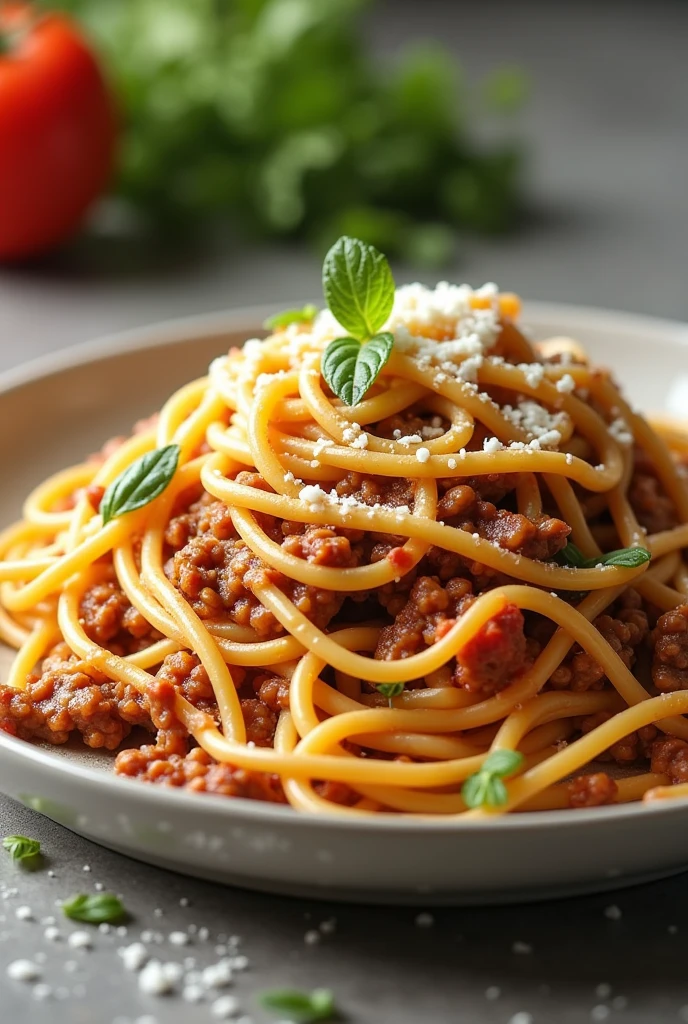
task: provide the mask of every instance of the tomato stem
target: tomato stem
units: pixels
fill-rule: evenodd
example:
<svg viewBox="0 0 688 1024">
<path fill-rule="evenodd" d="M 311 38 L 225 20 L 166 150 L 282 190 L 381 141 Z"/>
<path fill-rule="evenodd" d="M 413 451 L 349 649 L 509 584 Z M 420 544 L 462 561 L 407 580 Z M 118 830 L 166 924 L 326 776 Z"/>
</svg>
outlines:
<svg viewBox="0 0 688 1024">
<path fill-rule="evenodd" d="M 40 20 L 32 11 L 26 10 L 20 17 L 13 19 L 7 27 L 0 26 L 0 57 L 14 53 L 21 45 L 30 32 Z"/>
<path fill-rule="evenodd" d="M 0 57 L 12 53 L 16 50 L 21 39 L 24 34 L 22 31 L 10 31 L 0 28 Z"/>
</svg>

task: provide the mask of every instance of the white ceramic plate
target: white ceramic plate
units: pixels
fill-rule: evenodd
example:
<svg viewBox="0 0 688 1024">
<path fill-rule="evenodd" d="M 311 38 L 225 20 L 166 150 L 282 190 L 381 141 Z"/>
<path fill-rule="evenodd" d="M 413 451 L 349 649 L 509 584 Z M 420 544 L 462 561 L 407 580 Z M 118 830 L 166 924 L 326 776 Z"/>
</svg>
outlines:
<svg viewBox="0 0 688 1024">
<path fill-rule="evenodd" d="M 394 817 L 358 820 L 297 815 L 289 809 L 254 802 L 188 794 L 114 777 L 108 770 L 113 757 L 73 748 L 41 748 L 0 734 L 0 788 L 84 836 L 145 861 L 194 875 L 252 888 L 335 899 L 416 903 L 480 903 L 514 901 L 614 887 L 688 868 L 688 802 L 521 814 L 480 825 L 435 821 L 420 824 Z M 134 420 L 153 411 L 176 386 L 202 373 L 213 357 L 254 334 L 266 311 L 251 311 L 184 321 L 129 333 L 40 360 L 0 377 L 0 525 L 17 516 L 23 496 L 45 475 L 83 457 L 111 435 L 126 432 Z M 634 401 L 646 409 L 688 409 L 688 326 L 602 311 L 532 304 L 524 316 L 538 338 L 563 333 L 580 339 L 597 361 L 611 366 Z"/>
</svg>

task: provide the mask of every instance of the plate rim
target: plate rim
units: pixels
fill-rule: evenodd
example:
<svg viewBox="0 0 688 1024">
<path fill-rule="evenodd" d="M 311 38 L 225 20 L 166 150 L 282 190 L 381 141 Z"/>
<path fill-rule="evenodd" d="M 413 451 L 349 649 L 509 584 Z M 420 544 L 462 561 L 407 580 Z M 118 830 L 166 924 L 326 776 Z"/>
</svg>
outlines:
<svg viewBox="0 0 688 1024">
<path fill-rule="evenodd" d="M 316 826 L 366 832 L 415 832 L 449 834 L 539 829 L 547 826 L 572 827 L 605 822 L 617 822 L 649 815 L 680 815 L 688 809 L 688 797 L 647 804 L 639 802 L 592 808 L 523 812 L 472 821 L 446 816 L 408 816 L 385 814 L 356 817 L 329 811 L 317 814 L 296 813 L 288 806 L 236 797 L 231 799 L 211 794 L 191 794 L 177 788 L 142 784 L 86 765 L 69 757 L 17 738 L 0 730 L 0 757 L 7 756 L 16 761 L 29 761 L 33 766 L 72 777 L 77 782 L 106 788 L 116 795 L 144 806 L 153 805 L 198 813 L 205 809 L 226 817 L 228 822 L 242 818 L 256 825 L 279 825 L 298 829 Z M 13 391 L 70 370 L 93 366 L 110 358 L 188 342 L 194 337 L 243 331 L 248 337 L 263 332 L 262 322 L 279 308 L 276 304 L 234 308 L 164 320 L 108 334 L 42 355 L 0 372 L 0 402 Z M 680 321 L 596 307 L 552 302 L 524 301 L 524 321 L 561 321 L 562 330 L 616 330 L 641 337 L 650 332 L 662 334 L 672 343 L 688 347 L 688 325 Z"/>
</svg>

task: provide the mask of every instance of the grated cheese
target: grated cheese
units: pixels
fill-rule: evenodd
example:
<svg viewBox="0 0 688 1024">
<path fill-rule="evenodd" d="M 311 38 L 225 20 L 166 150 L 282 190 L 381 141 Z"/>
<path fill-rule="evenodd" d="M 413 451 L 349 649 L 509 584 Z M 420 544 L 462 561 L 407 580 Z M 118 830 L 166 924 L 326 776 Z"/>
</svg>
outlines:
<svg viewBox="0 0 688 1024">
<path fill-rule="evenodd" d="M 618 417 L 613 422 L 608 425 L 609 434 L 620 444 L 626 446 L 633 444 L 634 436 L 630 427 L 626 421 L 622 417 Z"/>
<path fill-rule="evenodd" d="M 572 393 L 575 389 L 575 379 L 569 374 L 564 374 L 556 383 L 555 387 L 558 392 L 564 394 Z"/>
<path fill-rule="evenodd" d="M 503 450 L 504 446 L 498 438 L 493 436 L 485 439 L 483 443 L 483 451 L 490 453 L 494 453 Z"/>
<path fill-rule="evenodd" d="M 36 980 L 41 977 L 41 970 L 37 964 L 27 959 L 19 959 L 10 963 L 7 967 L 6 972 L 8 977 L 12 980 L 28 982 Z"/>
<path fill-rule="evenodd" d="M 528 386 L 535 389 L 542 383 L 545 375 L 545 368 L 542 363 L 534 362 L 532 363 L 524 363 L 518 364 L 518 369 L 522 371 Z"/>
<path fill-rule="evenodd" d="M 320 438 L 314 443 L 313 454 L 316 459 L 322 452 L 326 448 L 334 445 L 334 441 L 330 438 Z M 295 481 L 294 480 L 293 474 L 286 474 L 284 477 L 291 476 L 291 482 Z"/>
</svg>

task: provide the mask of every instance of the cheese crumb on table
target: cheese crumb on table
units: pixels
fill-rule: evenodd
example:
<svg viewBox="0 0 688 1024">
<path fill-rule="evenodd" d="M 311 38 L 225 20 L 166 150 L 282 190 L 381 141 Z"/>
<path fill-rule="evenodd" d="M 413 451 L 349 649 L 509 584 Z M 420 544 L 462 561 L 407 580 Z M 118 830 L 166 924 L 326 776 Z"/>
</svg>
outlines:
<svg viewBox="0 0 688 1024">
<path fill-rule="evenodd" d="M 12 980 L 28 982 L 35 980 L 41 977 L 41 968 L 35 963 L 27 959 L 19 959 L 10 963 L 7 967 L 6 972 L 8 977 Z"/>
</svg>

